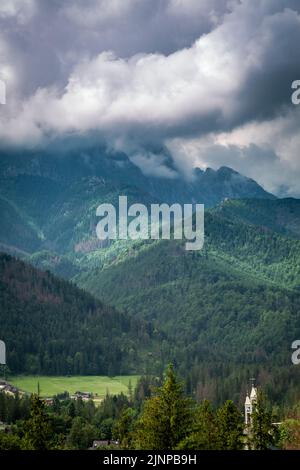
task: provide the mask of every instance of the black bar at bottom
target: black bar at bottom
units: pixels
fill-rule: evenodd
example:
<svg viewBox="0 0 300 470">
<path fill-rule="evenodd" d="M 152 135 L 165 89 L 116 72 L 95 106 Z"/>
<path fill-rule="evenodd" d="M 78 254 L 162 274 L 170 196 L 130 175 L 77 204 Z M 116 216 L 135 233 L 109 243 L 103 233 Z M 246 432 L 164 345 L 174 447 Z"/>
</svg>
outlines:
<svg viewBox="0 0 300 470">
<path fill-rule="evenodd" d="M 253 470 L 253 466 L 258 462 L 264 462 L 269 465 L 273 463 L 277 465 L 299 464 L 300 460 L 300 453 L 296 451 L 269 451 L 261 452 L 249 451 L 229 452 L 195 451 L 190 452 L 178 451 L 98 451 L 51 451 L 47 452 L 29 451 L 0 451 L 0 464 L 2 469 L 4 464 L 14 464 L 31 465 L 54 464 L 69 465 L 73 463 L 76 465 L 93 465 L 93 470 L 99 468 L 118 467 L 138 469 L 146 465 L 149 469 L 153 468 L 172 467 L 196 467 L 204 465 L 216 465 L 223 466 L 229 464 L 234 468 L 242 465 L 243 470 L 250 467 Z"/>
</svg>

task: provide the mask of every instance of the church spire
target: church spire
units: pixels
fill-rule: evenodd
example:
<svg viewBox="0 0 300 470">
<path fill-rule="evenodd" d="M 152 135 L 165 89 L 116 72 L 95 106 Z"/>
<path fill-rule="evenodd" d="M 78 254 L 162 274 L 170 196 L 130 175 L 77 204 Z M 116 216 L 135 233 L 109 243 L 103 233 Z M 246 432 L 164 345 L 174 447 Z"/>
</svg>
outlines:
<svg viewBox="0 0 300 470">
<path fill-rule="evenodd" d="M 251 388 L 250 397 L 248 391 L 247 392 L 245 402 L 245 424 L 250 426 L 251 422 L 251 416 L 254 410 L 255 406 L 257 402 L 257 389 L 254 385 L 255 381 L 254 377 L 250 379 L 251 383 Z"/>
</svg>

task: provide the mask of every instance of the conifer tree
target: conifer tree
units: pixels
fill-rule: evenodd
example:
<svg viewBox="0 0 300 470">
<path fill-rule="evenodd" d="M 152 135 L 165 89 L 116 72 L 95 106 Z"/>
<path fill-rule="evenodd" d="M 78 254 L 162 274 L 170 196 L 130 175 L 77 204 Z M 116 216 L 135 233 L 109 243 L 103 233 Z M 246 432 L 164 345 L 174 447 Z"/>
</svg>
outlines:
<svg viewBox="0 0 300 470">
<path fill-rule="evenodd" d="M 113 439 L 118 440 L 122 449 L 130 449 L 132 444 L 133 430 L 134 422 L 136 417 L 136 413 L 134 409 L 128 407 L 128 408 L 124 409 L 121 414 L 113 429 Z"/>
<path fill-rule="evenodd" d="M 182 384 L 177 379 L 172 365 L 169 365 L 166 372 L 166 377 L 162 387 L 158 388 L 154 396 L 146 400 L 143 412 L 139 422 L 135 443 L 136 449 L 157 450 L 168 450 L 175 449 L 178 444 L 187 436 L 190 431 L 192 419 L 192 405 L 191 400 L 184 395 Z"/>
<path fill-rule="evenodd" d="M 276 427 L 272 423 L 272 414 L 267 408 L 266 399 L 262 393 L 259 392 L 256 406 L 252 414 L 251 439 L 251 447 L 255 450 L 266 450 L 271 448 L 275 444 L 276 438 Z"/>
<path fill-rule="evenodd" d="M 219 447 L 220 450 L 242 450 L 244 446 L 243 429 L 242 415 L 232 401 L 228 400 L 217 412 L 217 420 Z"/>
<path fill-rule="evenodd" d="M 204 400 L 198 408 L 195 415 L 195 419 L 192 431 L 190 435 L 179 444 L 178 449 L 191 450 L 215 450 L 219 448 L 219 439 L 217 426 L 216 415 L 212 407 L 210 402 L 208 400 Z"/>
<path fill-rule="evenodd" d="M 24 444 L 26 449 L 35 450 L 46 450 L 51 447 L 50 443 L 51 439 L 51 428 L 49 418 L 46 413 L 45 408 L 45 402 L 36 395 L 32 395 L 31 400 L 31 406 L 30 417 L 26 423 L 26 430 L 24 440 Z"/>
</svg>

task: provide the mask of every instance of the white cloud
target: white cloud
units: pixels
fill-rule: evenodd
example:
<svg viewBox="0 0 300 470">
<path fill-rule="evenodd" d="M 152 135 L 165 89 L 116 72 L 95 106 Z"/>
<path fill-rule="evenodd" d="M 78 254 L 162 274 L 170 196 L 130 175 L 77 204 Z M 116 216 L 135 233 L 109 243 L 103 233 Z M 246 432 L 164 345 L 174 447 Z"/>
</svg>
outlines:
<svg viewBox="0 0 300 470">
<path fill-rule="evenodd" d="M 168 14 L 177 15 L 183 15 L 191 18 L 197 16 L 197 17 L 201 16 L 210 17 L 212 22 L 216 22 L 219 17 L 228 10 L 231 10 L 235 3 L 227 0 L 223 1 L 217 0 L 169 0 L 167 7 Z"/>
<path fill-rule="evenodd" d="M 71 21 L 78 25 L 90 28 L 97 26 L 102 26 L 111 25 L 111 23 L 119 20 L 132 12 L 132 10 L 138 7 L 138 0 L 109 0 L 111 1 L 103 0 L 87 0 L 83 1 L 77 0 L 78 1 L 67 2 L 62 6 L 61 13 Z"/>
<path fill-rule="evenodd" d="M 34 14 L 36 10 L 36 4 L 35 0 L 1 0 L 0 5 L 0 19 L 7 19 L 14 18 L 21 24 L 23 24 L 30 20 Z"/>
<path fill-rule="evenodd" d="M 65 0 L 55 13 L 49 11 L 50 24 L 54 17 L 58 20 L 53 43 L 58 51 L 53 57 L 46 47 L 46 58 L 60 57 L 52 82 L 44 84 L 43 68 L 35 64 L 32 80 L 35 88 L 22 97 L 16 92 L 0 117 L 0 136 L 3 141 L 22 144 L 42 142 L 45 137 L 74 133 L 83 134 L 96 131 L 110 145 L 121 141 L 146 172 L 164 171 L 158 157 L 153 158 L 151 147 L 163 148 L 166 143 L 176 153 L 177 163 L 184 171 L 198 161 L 204 165 L 227 159 L 235 167 L 251 168 L 252 152 L 255 147 L 264 161 L 260 167 L 267 169 L 258 176 L 276 187 L 287 180 L 286 172 L 282 172 L 281 181 L 275 175 L 272 182 L 268 173 L 271 156 L 278 166 L 287 161 L 287 168 L 297 167 L 295 156 L 298 140 L 292 127 L 295 117 L 284 117 L 285 108 L 290 106 L 290 82 L 300 77 L 300 65 L 290 52 L 300 41 L 300 14 L 287 6 L 296 8 L 294 0 L 250 0 L 223 2 L 169 0 L 161 10 L 162 3 L 155 0 L 156 14 L 144 2 L 115 0 L 110 2 L 103 0 L 76 1 L 72 2 Z M 173 32 L 178 20 L 182 18 L 182 30 L 178 27 L 178 35 L 186 45 L 187 26 L 204 17 L 207 25 L 193 44 L 170 53 L 156 52 L 149 53 L 148 32 L 153 40 L 157 25 L 162 29 L 166 20 L 166 31 Z M 110 31 L 119 44 L 128 40 L 123 28 L 127 20 L 131 26 L 136 21 L 142 52 L 125 57 L 114 52 L 97 51 L 97 40 L 108 38 L 104 32 Z M 15 38 L 10 43 L 10 49 L 17 54 L 6 54 L 3 64 L 18 81 L 20 91 L 30 76 L 28 62 L 17 61 L 14 57 L 23 57 Z M 67 19 L 66 30 L 77 23 L 79 36 L 66 36 L 61 24 Z M 149 15 L 149 32 L 144 28 L 147 11 Z M 136 43 L 133 48 L 131 42 L 130 51 L 140 51 Z M 91 47 L 90 34 L 96 39 Z M 38 60 L 43 49 L 37 49 Z M 120 33 L 116 36 L 116 28 L 120 25 Z M 48 80 L 51 73 L 44 69 Z M 46 28 L 46 37 L 51 28 Z M 70 38 L 74 39 L 72 48 Z"/>
<path fill-rule="evenodd" d="M 162 178 L 174 179 L 178 177 L 178 173 L 174 169 L 170 168 L 166 165 L 166 156 L 162 154 L 155 154 L 151 152 L 139 151 L 130 155 L 132 162 L 140 168 L 141 168 L 144 174 L 149 176 L 164 177 Z"/>
<path fill-rule="evenodd" d="M 285 11 L 266 20 L 257 16 L 249 29 L 247 16 L 241 16 L 239 11 L 235 11 L 225 22 L 210 33 L 200 38 L 192 47 L 181 50 L 167 56 L 160 54 L 141 54 L 128 59 L 117 58 L 114 54 L 105 52 L 92 59 L 86 59 L 75 67 L 62 94 L 56 94 L 50 89 L 38 90 L 35 95 L 25 102 L 26 117 L 34 120 L 37 126 L 41 126 L 48 130 L 63 132 L 70 130 L 108 129 L 117 126 L 118 131 L 126 131 L 130 125 L 133 131 L 141 126 L 150 127 L 152 131 L 168 135 L 178 126 L 182 126 L 184 132 L 190 132 L 184 127 L 196 118 L 199 122 L 199 131 L 205 130 L 205 121 L 216 115 L 215 121 L 210 125 L 218 127 L 218 122 L 233 122 L 243 112 L 247 112 L 247 107 L 252 99 L 243 88 L 250 75 L 264 69 L 264 57 L 278 47 L 282 37 L 273 36 L 272 22 L 276 23 L 279 15 L 281 20 L 282 34 L 287 33 L 297 23 L 300 41 L 300 16 Z M 293 58 L 287 63 L 284 49 L 276 60 L 288 66 L 293 63 Z M 30 117 L 27 113 L 31 106 Z M 241 98 L 241 92 L 246 93 Z M 270 75 L 270 88 L 272 84 Z"/>
<path fill-rule="evenodd" d="M 217 168 L 224 165 L 230 166 L 254 179 L 264 186 L 268 191 L 287 196 L 300 196 L 299 182 L 300 178 L 300 162 L 299 158 L 300 138 L 299 130 L 300 126 L 300 108 L 292 108 L 284 116 L 280 116 L 268 121 L 248 123 L 229 132 L 211 133 L 200 138 L 172 139 L 166 145 L 179 165 L 188 162 L 191 168 L 197 166 L 204 168 L 210 167 Z"/>
</svg>

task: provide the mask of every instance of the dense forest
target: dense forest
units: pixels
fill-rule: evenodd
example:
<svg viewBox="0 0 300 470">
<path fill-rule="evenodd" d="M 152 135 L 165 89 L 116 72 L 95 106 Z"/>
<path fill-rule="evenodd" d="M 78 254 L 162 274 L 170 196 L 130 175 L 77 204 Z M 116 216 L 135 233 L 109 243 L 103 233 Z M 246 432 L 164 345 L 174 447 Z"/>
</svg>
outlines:
<svg viewBox="0 0 300 470">
<path fill-rule="evenodd" d="M 299 313 L 300 303 L 300 203 L 293 199 L 280 200 L 267 193 L 254 182 L 229 169 L 197 171 L 195 182 L 190 185 L 183 181 L 161 184 L 156 178 L 146 178 L 123 154 L 107 155 L 103 149 L 92 150 L 89 164 L 75 151 L 61 158 L 46 154 L 0 154 L 0 214 L 2 218 L 0 233 L 1 248 L 43 271 L 35 270 L 10 258 L 2 257 L 0 278 L 1 326 L 0 334 L 8 345 L 8 365 L 13 373 L 72 374 L 97 374 L 152 373 L 159 375 L 169 361 L 174 362 L 185 379 L 187 391 L 199 399 L 208 398 L 218 405 L 231 398 L 240 403 L 250 376 L 267 388 L 270 398 L 277 404 L 296 403 L 300 384 L 300 369 L 291 363 L 291 343 L 300 337 Z M 197 253 L 186 252 L 181 241 L 132 241 L 100 242 L 96 237 L 96 207 L 103 202 L 117 203 L 119 195 L 127 195 L 129 203 L 141 202 L 146 205 L 161 200 L 171 202 L 195 200 L 200 202 L 204 190 L 208 207 L 205 213 L 205 248 Z M 73 284 L 54 278 L 47 270 Z M 246 197 L 250 199 L 226 199 Z"/>
<path fill-rule="evenodd" d="M 70 283 L 56 278 L 48 272 L 42 272 L 5 254 L 0 254 L 0 338 L 5 341 L 7 349 L 7 364 L 10 370 L 15 373 L 48 374 L 52 375 L 83 374 L 114 375 L 146 370 L 150 359 L 149 352 L 155 350 L 153 343 L 158 340 L 149 322 L 131 318 L 102 303 Z"/>
<path fill-rule="evenodd" d="M 141 377 L 134 391 L 129 389 L 127 395 L 122 394 L 115 396 L 107 395 L 97 408 L 92 400 L 85 402 L 81 399 L 73 400 L 65 393 L 54 397 L 51 403 L 47 404 L 36 395 L 20 397 L 6 395 L 0 392 L 0 419 L 4 424 L 0 430 L 0 450 L 72 450 L 85 449 L 106 450 L 110 449 L 181 450 L 237 450 L 300 449 L 300 421 L 299 406 L 286 411 L 280 424 L 273 424 L 278 418 L 263 391 L 259 392 L 249 425 L 245 426 L 241 408 L 236 406 L 231 399 L 217 407 L 213 406 L 207 399 L 197 402 L 185 393 L 183 385 L 174 372 L 174 368 L 170 364 L 163 379 L 159 380 L 148 377 Z"/>
<path fill-rule="evenodd" d="M 8 346 L 8 364 L 12 372 L 55 374 L 94 374 L 151 373 L 160 374 L 167 363 L 173 360 L 186 380 L 187 391 L 199 399 L 207 398 L 219 404 L 232 397 L 240 404 L 250 376 L 266 387 L 273 402 L 282 405 L 297 402 L 300 379 L 300 370 L 291 363 L 291 343 L 300 336 L 298 316 L 300 294 L 297 288 L 299 242 L 242 222 L 229 220 L 221 215 L 206 213 L 206 244 L 201 252 L 187 253 L 180 242 L 164 241 L 131 244 L 126 251 L 113 246 L 107 251 L 115 256 L 108 257 L 104 265 L 76 276 L 76 282 L 104 301 L 97 300 L 68 282 L 56 279 L 48 272 L 44 273 L 5 255 L 1 256 L 1 314 L 6 320 L 2 323 L 1 334 Z"/>
<path fill-rule="evenodd" d="M 206 236 L 204 249 L 195 253 L 185 252 L 182 242 L 162 241 L 137 245 L 127 255 L 121 254 L 112 262 L 76 276 L 76 281 L 96 296 L 137 318 L 151 321 L 166 337 L 162 344 L 162 354 L 165 359 L 169 358 L 179 365 L 181 374 L 188 375 L 191 389 L 200 396 L 208 396 L 220 403 L 239 391 L 249 376 L 254 376 L 269 387 L 273 399 L 277 402 L 295 400 L 300 383 L 299 369 L 291 363 L 291 343 L 300 336 L 299 316 L 300 298 L 299 288 L 300 242 L 259 226 L 228 218 L 214 211 L 205 213 Z"/>
</svg>

